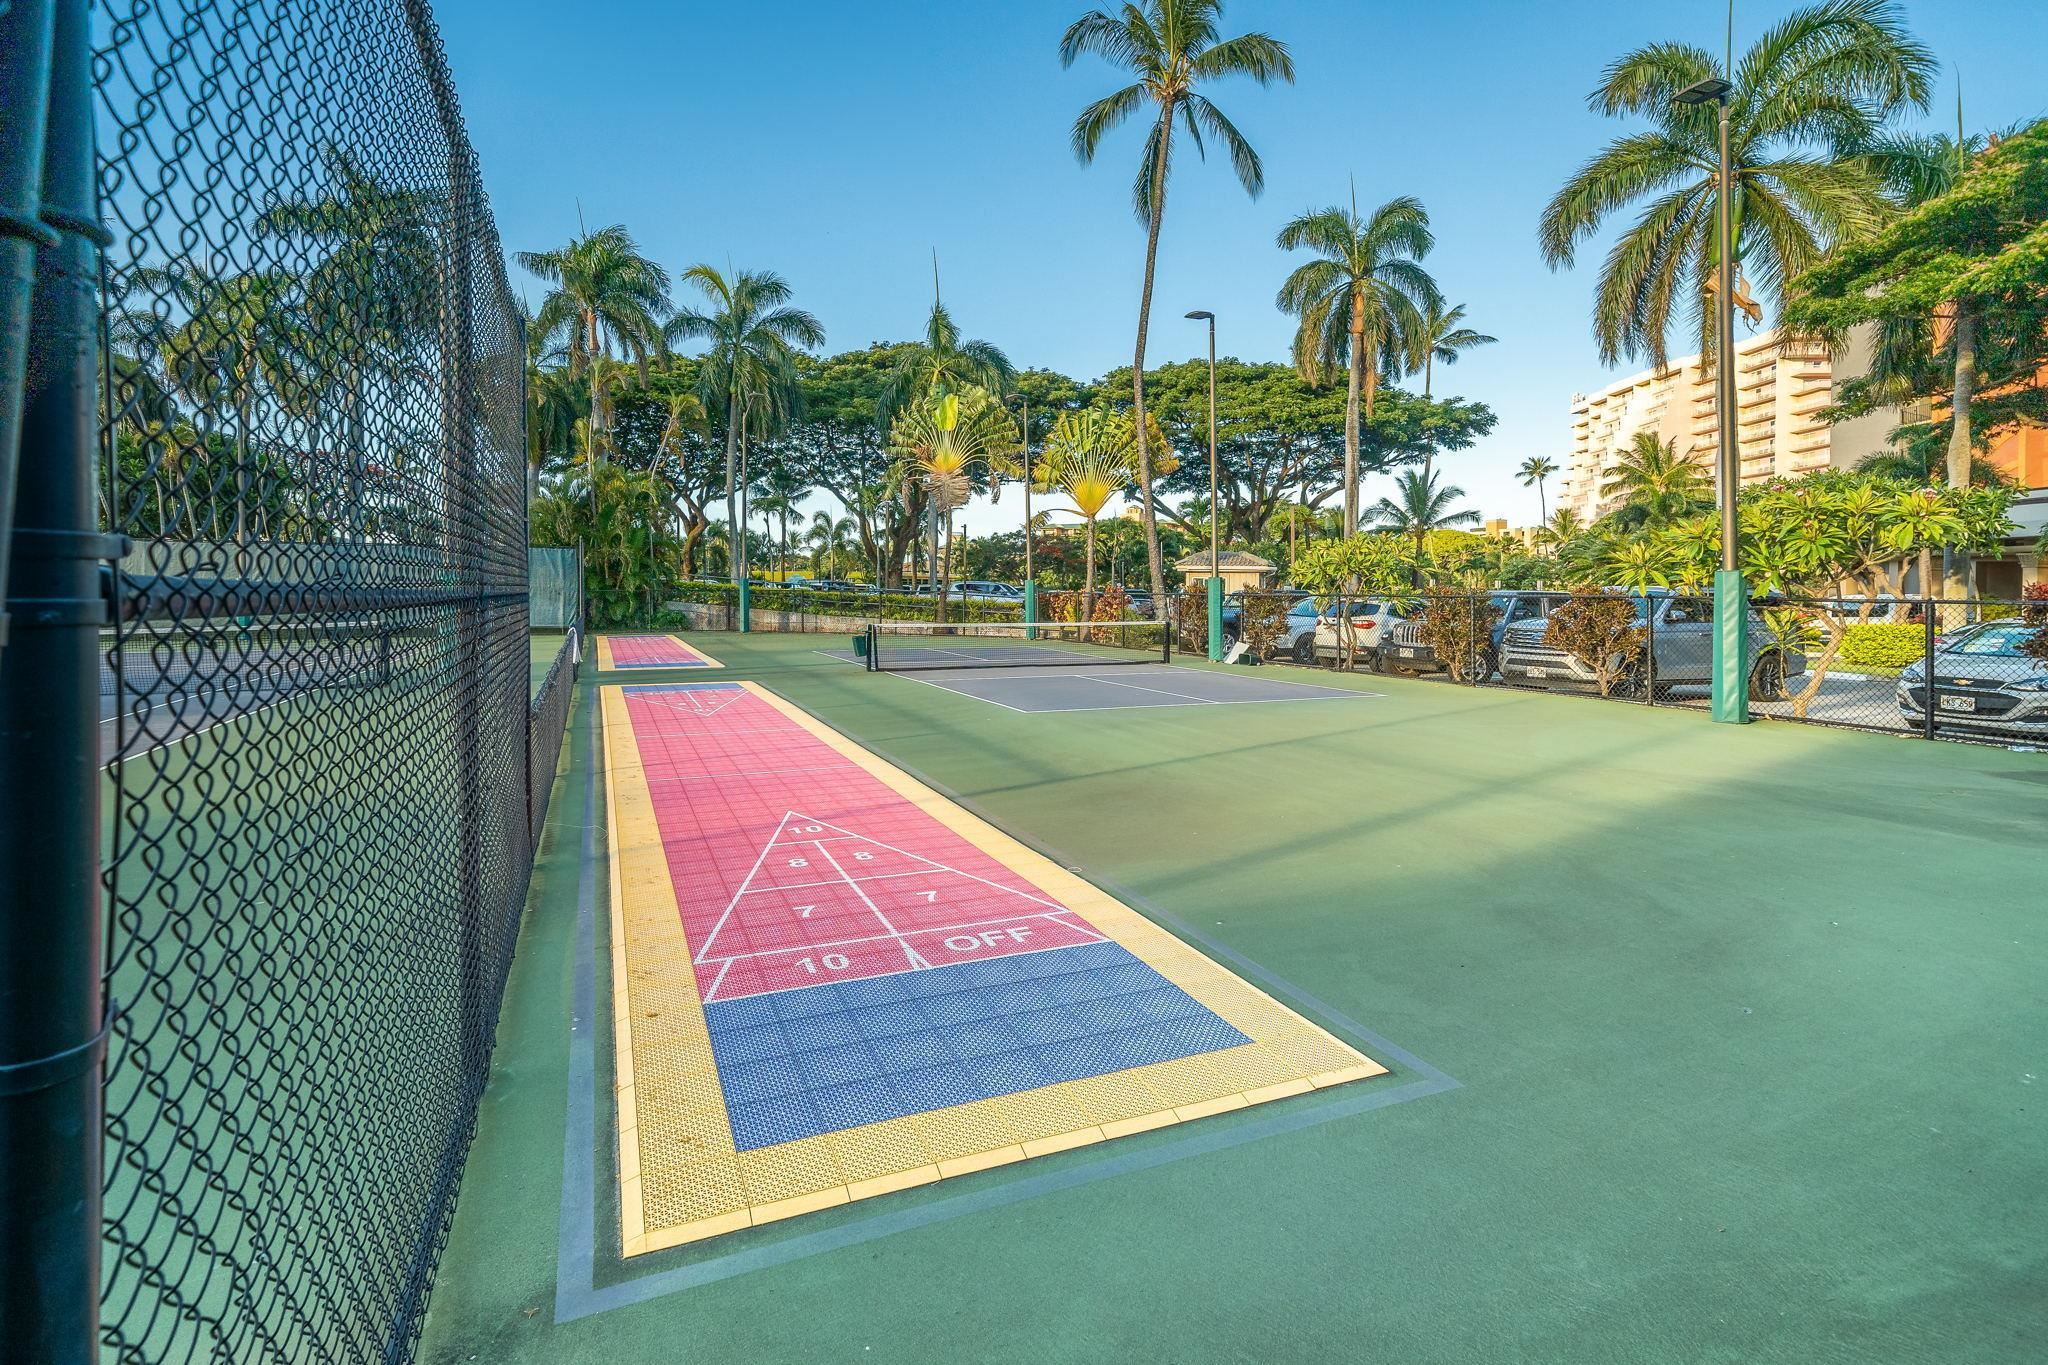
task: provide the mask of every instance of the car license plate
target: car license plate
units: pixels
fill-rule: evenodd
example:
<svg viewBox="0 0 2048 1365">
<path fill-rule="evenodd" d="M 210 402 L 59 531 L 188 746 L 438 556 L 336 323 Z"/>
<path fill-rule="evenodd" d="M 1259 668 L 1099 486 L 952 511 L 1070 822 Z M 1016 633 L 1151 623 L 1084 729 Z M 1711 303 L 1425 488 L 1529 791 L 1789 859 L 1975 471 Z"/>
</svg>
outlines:
<svg viewBox="0 0 2048 1365">
<path fill-rule="evenodd" d="M 1549 670 L 1538 667 L 1530 667 L 1525 670 L 1527 676 L 1531 678 L 1547 678 L 1549 675 Z"/>
<path fill-rule="evenodd" d="M 1410 658 L 1419 657 L 1421 652 L 1418 648 L 1410 647 L 1402 647 L 1397 651 L 1401 656 Z"/>
<path fill-rule="evenodd" d="M 1969 696 L 1950 696 L 1940 696 L 1938 704 L 1940 709 L 1948 711 L 1967 712 L 1974 712 L 1976 708 L 1976 698 Z"/>
</svg>

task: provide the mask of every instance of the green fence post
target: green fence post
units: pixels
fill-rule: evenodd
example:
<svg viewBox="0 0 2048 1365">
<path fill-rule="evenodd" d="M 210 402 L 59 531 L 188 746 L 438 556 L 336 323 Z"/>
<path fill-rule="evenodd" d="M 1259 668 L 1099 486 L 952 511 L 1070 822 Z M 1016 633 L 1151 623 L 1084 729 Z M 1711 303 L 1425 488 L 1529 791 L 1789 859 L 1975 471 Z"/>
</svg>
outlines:
<svg viewBox="0 0 2048 1365">
<path fill-rule="evenodd" d="M 750 614 L 751 610 L 750 582 L 743 578 L 738 584 L 738 630 L 743 633 L 750 632 L 751 628 Z"/>
<path fill-rule="evenodd" d="M 1220 577 L 1213 575 L 1207 579 L 1207 657 L 1212 662 L 1220 662 L 1223 657 L 1223 587 Z"/>
<path fill-rule="evenodd" d="M 1037 606 L 1037 585 L 1035 580 L 1027 579 L 1023 586 L 1024 594 L 1023 617 L 1028 624 L 1038 620 Z M 1027 625 L 1026 638 L 1032 640 L 1037 638 L 1038 633 L 1034 625 Z"/>
<path fill-rule="evenodd" d="M 1747 635 L 1748 601 L 1746 587 L 1740 570 L 1717 570 L 1714 580 L 1714 643 L 1712 667 L 1712 720 L 1723 723 L 1747 723 L 1750 718 L 1748 704 L 1748 650 Z"/>
<path fill-rule="evenodd" d="M 61 0 L 53 6 L 0 6 L 0 43 L 30 40 L 31 55 L 47 54 L 48 124 L 40 162 L 39 222 L 50 230 L 36 260 L 12 537 L 6 586 L 12 631 L 0 655 L 0 1325 L 0 1357 L 66 1365 L 98 1360 L 101 1247 L 102 1072 L 107 1023 L 104 1001 L 98 631 L 108 616 L 100 563 L 120 555 L 118 539 L 100 533 L 93 477 L 98 447 L 99 228 L 93 139 L 91 15 L 88 0 Z M 45 88 L 34 79 L 0 86 L 0 129 L 28 116 L 19 103 Z M 47 49 L 19 27 L 51 22 Z"/>
</svg>

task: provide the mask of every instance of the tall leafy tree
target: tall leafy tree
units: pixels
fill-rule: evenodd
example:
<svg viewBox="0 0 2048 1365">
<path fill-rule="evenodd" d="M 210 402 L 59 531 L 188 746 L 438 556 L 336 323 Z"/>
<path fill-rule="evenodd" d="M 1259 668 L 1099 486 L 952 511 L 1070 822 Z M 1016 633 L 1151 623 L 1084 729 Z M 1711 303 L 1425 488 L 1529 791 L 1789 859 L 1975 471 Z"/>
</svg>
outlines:
<svg viewBox="0 0 2048 1365">
<path fill-rule="evenodd" d="M 1979 434 L 2014 421 L 2048 421 L 2048 389 L 2034 380 L 2048 365 L 2048 122 L 2043 120 L 1964 164 L 1968 144 L 1953 145 L 1954 169 L 1949 185 L 1868 238 L 1848 243 L 1800 280 L 1789 315 L 1795 323 L 1832 336 L 1871 322 L 1908 357 L 1889 368 L 1890 385 L 1847 394 L 1850 414 L 1874 398 L 1939 398 L 1947 401 L 1944 420 L 1910 425 L 1898 434 L 1930 464 L 1935 448 L 1944 451 L 1947 482 L 1957 489 L 1969 487 Z M 1968 594 L 1967 547 L 1958 545 L 1949 554 L 1948 592 Z M 1919 343 L 1930 348 L 1914 359 Z"/>
<path fill-rule="evenodd" d="M 823 345 L 824 329 L 813 315 L 789 304 L 794 292 L 775 272 L 737 271 L 730 278 L 709 264 L 698 264 L 682 276 L 706 297 L 708 309 L 679 308 L 665 330 L 668 341 L 701 340 L 708 344 L 698 372 L 705 405 L 720 415 L 726 434 L 727 526 L 739 527 L 739 444 L 750 423 L 764 428 L 770 415 L 779 409 L 786 411 L 796 384 L 795 363 L 797 351 Z M 735 583 L 746 575 L 744 534 L 731 564 Z"/>
<path fill-rule="evenodd" d="M 962 338 L 960 330 L 941 300 L 934 266 L 934 300 L 921 340 L 903 349 L 883 396 L 883 417 L 890 418 L 914 400 L 977 386 L 997 395 L 1009 391 L 1017 372 L 1001 349 L 987 340 Z"/>
<path fill-rule="evenodd" d="M 1398 477 L 1396 495 L 1392 498 L 1383 498 L 1371 509 L 1378 529 L 1409 536 L 1413 539 L 1417 560 L 1421 559 L 1426 537 L 1431 531 L 1478 524 L 1481 519 L 1478 511 L 1458 508 L 1456 504 L 1466 495 L 1462 487 L 1440 486 L 1435 476 L 1409 470 Z"/>
<path fill-rule="evenodd" d="M 1304 378 L 1315 382 L 1341 368 L 1347 372 L 1344 479 L 1344 535 L 1357 531 L 1361 394 L 1365 421 L 1370 423 L 1383 370 L 1398 366 L 1404 354 L 1421 354 L 1425 310 L 1441 309 L 1439 288 L 1419 262 L 1433 244 L 1427 212 L 1418 200 L 1405 196 L 1390 200 L 1362 219 L 1353 208 L 1332 207 L 1300 215 L 1281 230 L 1276 243 L 1284 250 L 1310 249 L 1318 257 L 1296 268 L 1281 286 L 1276 302 L 1281 309 L 1300 318 L 1294 342 L 1294 362 Z"/>
<path fill-rule="evenodd" d="M 1164 621 L 1168 606 L 1152 486 L 1152 453 L 1148 444 L 1144 382 L 1146 347 L 1157 254 L 1177 122 L 1200 155 L 1206 156 L 1205 137 L 1220 142 L 1242 187 L 1255 198 L 1263 189 L 1263 169 L 1258 153 L 1202 90 L 1226 76 L 1245 75 L 1262 86 L 1293 79 L 1293 62 L 1286 45 L 1261 32 L 1224 39 L 1218 37 L 1223 0 L 1149 0 L 1143 7 L 1127 2 L 1116 15 L 1094 9 L 1070 24 L 1059 47 L 1063 67 L 1092 52 L 1136 79 L 1086 107 L 1074 123 L 1070 140 L 1082 163 L 1092 163 L 1105 135 L 1145 108 L 1154 115 L 1133 185 L 1133 207 L 1147 239 L 1132 372 L 1136 477 L 1155 607 Z"/>
<path fill-rule="evenodd" d="M 1718 113 L 1712 105 L 1677 105 L 1676 94 L 1710 76 L 1729 80 L 1737 265 L 1762 298 L 1775 306 L 1789 281 L 1818 263 L 1832 243 L 1869 232 L 1885 218 L 1884 175 L 1872 152 L 1888 118 L 1905 107 L 1925 107 L 1936 63 L 1930 51 L 1907 32 L 1902 11 L 1892 0 L 1826 0 L 1797 9 L 1764 34 L 1736 62 L 1682 42 L 1656 42 L 1634 50 L 1610 65 L 1587 101 L 1596 113 L 1645 119 L 1649 127 L 1618 138 L 1576 172 L 1544 209 L 1539 224 L 1540 249 L 1551 268 L 1571 267 L 1581 246 L 1622 209 L 1642 201 L 1642 213 L 1613 246 L 1600 270 L 1592 328 L 1604 364 L 1640 356 L 1662 369 L 1674 315 L 1690 312 L 1702 353 L 1711 351 L 1713 310 L 1705 303 L 1717 269 Z"/>
</svg>

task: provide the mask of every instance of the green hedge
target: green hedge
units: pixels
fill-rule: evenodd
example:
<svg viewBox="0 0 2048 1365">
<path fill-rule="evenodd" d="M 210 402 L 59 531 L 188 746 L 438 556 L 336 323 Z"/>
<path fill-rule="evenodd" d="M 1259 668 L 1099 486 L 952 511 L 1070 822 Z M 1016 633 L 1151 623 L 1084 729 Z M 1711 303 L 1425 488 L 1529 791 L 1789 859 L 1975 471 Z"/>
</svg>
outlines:
<svg viewBox="0 0 2048 1365">
<path fill-rule="evenodd" d="M 753 610 L 861 618 L 875 615 L 877 597 L 864 593 L 835 592 L 791 587 L 756 585 L 749 593 Z M 954 622 L 1021 620 L 1021 604 L 949 599 L 946 604 L 948 620 Z M 670 601 L 735 606 L 739 589 L 731 583 L 688 581 L 676 585 L 668 595 Z M 937 603 L 933 598 L 885 593 L 880 599 L 882 620 L 934 620 Z"/>
<path fill-rule="evenodd" d="M 1926 642 L 1925 626 L 1917 623 L 1864 623 L 1847 626 L 1843 644 L 1836 661 L 1843 668 L 1866 667 L 1903 668 L 1919 661 L 1925 656 Z"/>
</svg>

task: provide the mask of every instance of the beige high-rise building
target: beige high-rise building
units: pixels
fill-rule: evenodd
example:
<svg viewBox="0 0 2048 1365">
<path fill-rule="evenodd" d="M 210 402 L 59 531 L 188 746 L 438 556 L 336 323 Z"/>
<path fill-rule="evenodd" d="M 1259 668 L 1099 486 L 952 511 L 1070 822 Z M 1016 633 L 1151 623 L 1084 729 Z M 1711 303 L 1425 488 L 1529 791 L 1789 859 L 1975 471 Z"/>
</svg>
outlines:
<svg viewBox="0 0 2048 1365">
<path fill-rule="evenodd" d="M 1739 343 L 1736 350 L 1737 429 L 1742 482 L 1795 475 L 1830 466 L 1849 466 L 1882 446 L 1898 415 L 1883 412 L 1831 427 L 1819 414 L 1831 402 L 1838 368 L 1844 377 L 1861 373 L 1868 360 L 1857 337 L 1834 359 L 1823 345 L 1805 341 L 1786 342 L 1774 328 Z M 1666 371 L 1645 371 L 1592 394 L 1574 394 L 1571 405 L 1571 444 L 1554 506 L 1569 508 L 1587 523 L 1617 507 L 1623 499 L 1599 491 L 1639 432 L 1649 429 L 1712 471 L 1720 436 L 1713 370 L 1697 354 L 1674 360 Z"/>
</svg>

